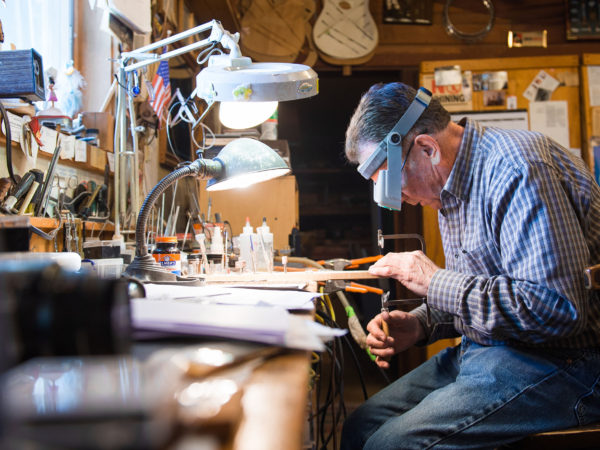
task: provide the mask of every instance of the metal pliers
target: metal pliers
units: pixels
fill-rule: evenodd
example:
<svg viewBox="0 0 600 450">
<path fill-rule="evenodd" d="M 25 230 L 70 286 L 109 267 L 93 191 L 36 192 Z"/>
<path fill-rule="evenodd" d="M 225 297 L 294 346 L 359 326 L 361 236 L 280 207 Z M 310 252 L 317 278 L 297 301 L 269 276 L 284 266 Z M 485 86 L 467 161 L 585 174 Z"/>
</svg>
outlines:
<svg viewBox="0 0 600 450">
<path fill-rule="evenodd" d="M 320 285 L 324 286 L 323 291 L 324 293 L 328 294 L 340 291 L 343 291 L 357 293 L 374 293 L 378 295 L 382 295 L 384 291 L 382 289 L 354 282 L 348 282 L 344 280 L 328 280 L 324 282 L 319 282 Z"/>
</svg>

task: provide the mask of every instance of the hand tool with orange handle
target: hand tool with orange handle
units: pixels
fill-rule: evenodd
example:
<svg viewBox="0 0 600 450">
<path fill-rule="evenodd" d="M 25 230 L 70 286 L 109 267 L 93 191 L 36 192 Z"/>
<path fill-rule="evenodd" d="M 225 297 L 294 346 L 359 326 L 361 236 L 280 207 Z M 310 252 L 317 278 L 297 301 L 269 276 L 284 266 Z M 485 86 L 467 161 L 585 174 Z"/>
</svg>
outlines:
<svg viewBox="0 0 600 450">
<path fill-rule="evenodd" d="M 324 293 L 331 293 L 341 291 L 366 294 L 364 293 L 374 293 L 380 295 L 382 295 L 384 291 L 382 289 L 354 282 L 347 282 L 344 280 L 328 280 L 324 282 L 319 282 L 319 284 L 324 286 Z"/>
<path fill-rule="evenodd" d="M 358 268 L 361 264 L 373 263 L 382 258 L 382 255 L 373 256 L 355 259 L 350 259 L 338 258 L 334 259 L 324 260 L 317 261 L 317 263 L 328 269 L 339 270 L 345 270 L 354 269 Z"/>
</svg>

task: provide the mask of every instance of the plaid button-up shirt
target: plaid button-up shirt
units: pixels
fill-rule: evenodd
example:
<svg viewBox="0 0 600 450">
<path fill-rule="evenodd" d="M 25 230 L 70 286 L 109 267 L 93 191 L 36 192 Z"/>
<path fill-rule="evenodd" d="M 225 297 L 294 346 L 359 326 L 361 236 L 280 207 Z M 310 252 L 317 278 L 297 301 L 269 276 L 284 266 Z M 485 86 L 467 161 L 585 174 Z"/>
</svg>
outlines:
<svg viewBox="0 0 600 450">
<path fill-rule="evenodd" d="M 441 338 L 463 335 L 482 345 L 519 345 L 579 348 L 600 346 L 600 299 L 597 292 L 585 290 L 583 271 L 586 266 L 600 263 L 600 188 L 581 159 L 570 156 L 567 151 L 545 136 L 534 132 L 485 128 L 470 120 L 462 121 L 465 131 L 454 166 L 441 194 L 442 208 L 438 214 L 447 267 L 436 272 L 429 287 L 427 300 L 432 312 L 433 325 L 427 329 L 429 343 Z M 422 306 L 414 311 L 425 327 L 425 314 Z"/>
</svg>

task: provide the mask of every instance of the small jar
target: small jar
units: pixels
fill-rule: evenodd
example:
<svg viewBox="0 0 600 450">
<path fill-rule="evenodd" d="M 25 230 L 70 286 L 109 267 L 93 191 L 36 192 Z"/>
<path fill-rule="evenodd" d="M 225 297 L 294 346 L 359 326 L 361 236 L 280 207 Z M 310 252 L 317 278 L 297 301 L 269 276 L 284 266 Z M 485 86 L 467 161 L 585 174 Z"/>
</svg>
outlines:
<svg viewBox="0 0 600 450">
<path fill-rule="evenodd" d="M 191 253 L 193 254 L 188 254 L 188 271 L 187 275 L 189 276 L 200 275 L 201 273 L 201 261 L 202 255 L 199 253 Z"/>
<path fill-rule="evenodd" d="M 153 257 L 162 268 L 177 275 L 181 275 L 181 256 L 180 251 L 177 246 L 177 236 L 160 236 L 156 238 L 156 247 L 152 253 Z"/>
</svg>

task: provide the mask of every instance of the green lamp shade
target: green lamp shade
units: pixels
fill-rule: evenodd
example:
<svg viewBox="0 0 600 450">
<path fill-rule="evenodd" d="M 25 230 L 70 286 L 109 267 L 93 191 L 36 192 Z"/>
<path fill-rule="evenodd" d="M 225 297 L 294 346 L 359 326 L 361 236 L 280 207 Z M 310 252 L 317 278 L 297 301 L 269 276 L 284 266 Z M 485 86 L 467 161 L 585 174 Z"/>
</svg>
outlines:
<svg viewBox="0 0 600 450">
<path fill-rule="evenodd" d="M 227 144 L 213 160 L 221 163 L 223 168 L 222 174 L 208 181 L 206 190 L 214 191 L 244 187 L 288 174 L 290 169 L 282 158 L 271 148 L 265 144 L 255 139 L 245 138 L 239 138 Z"/>
</svg>

